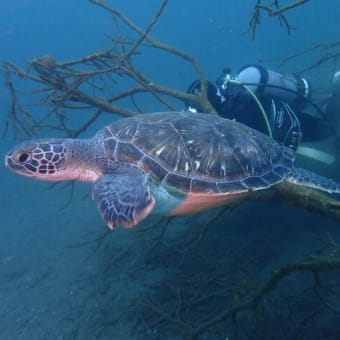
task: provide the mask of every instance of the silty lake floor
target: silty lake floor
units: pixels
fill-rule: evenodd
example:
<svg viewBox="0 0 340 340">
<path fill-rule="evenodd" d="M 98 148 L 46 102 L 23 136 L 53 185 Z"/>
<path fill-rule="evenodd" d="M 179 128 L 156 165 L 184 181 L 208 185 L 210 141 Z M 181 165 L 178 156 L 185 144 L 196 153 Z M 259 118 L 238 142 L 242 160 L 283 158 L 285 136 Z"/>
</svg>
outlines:
<svg viewBox="0 0 340 340">
<path fill-rule="evenodd" d="M 1 168 L 1 197 L 0 298 L 0 339 L 186 339 L 203 322 L 212 318 L 223 310 L 249 298 L 268 277 L 273 270 L 281 265 L 302 259 L 322 248 L 330 236 L 340 244 L 340 232 L 339 223 L 282 203 L 248 203 L 226 213 L 217 220 L 212 220 L 218 211 L 158 221 L 153 227 L 143 226 L 128 230 L 116 229 L 113 233 L 108 231 L 89 196 L 90 185 L 77 183 L 72 201 L 67 205 L 71 190 L 59 185 L 51 188 L 49 183 L 34 181 L 11 174 Z M 313 291 L 314 283 L 312 274 L 294 274 L 284 279 L 259 308 L 256 313 L 241 313 L 236 320 L 227 319 L 197 333 L 198 339 L 275 338 L 333 338 L 340 333 L 339 316 L 323 305 Z M 339 310 L 339 272 L 321 274 L 322 292 Z"/>
</svg>

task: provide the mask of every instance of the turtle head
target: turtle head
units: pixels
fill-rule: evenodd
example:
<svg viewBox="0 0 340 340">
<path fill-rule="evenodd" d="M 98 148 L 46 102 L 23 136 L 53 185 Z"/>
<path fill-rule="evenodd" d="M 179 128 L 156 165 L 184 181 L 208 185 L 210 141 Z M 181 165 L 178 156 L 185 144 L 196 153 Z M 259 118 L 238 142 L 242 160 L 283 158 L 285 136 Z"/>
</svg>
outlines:
<svg viewBox="0 0 340 340">
<path fill-rule="evenodd" d="M 57 181 L 67 179 L 71 179 L 67 171 L 65 155 L 66 155 L 66 139 L 38 139 L 34 140 L 23 142 L 7 153 L 5 160 L 6 167 L 15 172 L 22 175 L 39 179 L 53 181 Z"/>
</svg>

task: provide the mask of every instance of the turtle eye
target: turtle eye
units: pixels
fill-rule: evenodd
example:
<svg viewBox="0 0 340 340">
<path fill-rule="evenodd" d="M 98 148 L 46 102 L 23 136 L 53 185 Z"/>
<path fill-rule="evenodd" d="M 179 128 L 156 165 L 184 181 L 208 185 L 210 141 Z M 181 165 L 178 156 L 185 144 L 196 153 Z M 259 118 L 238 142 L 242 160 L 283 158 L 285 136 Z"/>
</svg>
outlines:
<svg viewBox="0 0 340 340">
<path fill-rule="evenodd" d="M 16 156 L 16 161 L 20 163 L 24 163 L 28 162 L 31 158 L 31 154 L 27 152 L 21 152 L 23 153 L 18 153 Z"/>
</svg>

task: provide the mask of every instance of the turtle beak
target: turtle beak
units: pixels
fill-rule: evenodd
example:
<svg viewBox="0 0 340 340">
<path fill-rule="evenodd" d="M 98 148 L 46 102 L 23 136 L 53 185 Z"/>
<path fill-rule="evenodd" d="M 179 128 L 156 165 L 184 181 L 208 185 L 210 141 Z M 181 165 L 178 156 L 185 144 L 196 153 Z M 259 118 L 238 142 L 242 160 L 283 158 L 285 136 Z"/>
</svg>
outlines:
<svg viewBox="0 0 340 340">
<path fill-rule="evenodd" d="M 24 165 L 20 163 L 15 160 L 15 153 L 11 152 L 5 156 L 5 166 L 12 171 L 20 174 L 25 175 L 27 171 L 25 171 Z M 29 175 L 28 173 L 27 175 Z"/>
<path fill-rule="evenodd" d="M 5 166 L 10 169 L 13 169 L 11 168 L 15 165 L 11 157 L 11 154 L 7 154 L 5 157 Z"/>
<path fill-rule="evenodd" d="M 10 168 L 9 164 L 10 160 L 9 162 L 9 156 L 8 153 L 5 157 L 5 164 L 6 168 Z"/>
<path fill-rule="evenodd" d="M 13 157 L 12 153 L 8 153 L 5 157 L 5 166 L 9 169 L 13 169 L 15 168 L 17 164 L 13 161 Z"/>
</svg>

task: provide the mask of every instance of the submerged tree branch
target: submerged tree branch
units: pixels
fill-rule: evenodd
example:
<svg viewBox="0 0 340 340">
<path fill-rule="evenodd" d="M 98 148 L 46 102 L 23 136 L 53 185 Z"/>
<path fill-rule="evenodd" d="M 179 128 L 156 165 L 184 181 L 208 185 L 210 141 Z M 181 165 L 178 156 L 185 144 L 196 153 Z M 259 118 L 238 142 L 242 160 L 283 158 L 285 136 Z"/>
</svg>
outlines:
<svg viewBox="0 0 340 340">
<path fill-rule="evenodd" d="M 284 13 L 292 9 L 302 5 L 308 2 L 310 0 L 298 0 L 288 4 L 280 8 L 279 0 L 274 0 L 273 4 L 269 5 L 261 4 L 261 0 L 257 0 L 253 10 L 249 24 L 248 32 L 251 32 L 253 40 L 255 39 L 256 31 L 258 26 L 261 22 L 261 12 L 264 11 L 270 16 L 276 16 L 278 19 L 281 26 L 285 26 L 287 30 L 288 34 L 290 34 L 293 28 L 289 23 Z"/>
<path fill-rule="evenodd" d="M 132 55 L 134 54 L 134 53 L 137 49 L 147 37 L 151 29 L 155 23 L 156 23 L 160 16 L 168 1 L 169 0 L 163 0 L 163 1 L 157 12 L 157 13 L 150 23 L 146 30 L 144 31 L 140 38 L 134 45 L 123 57 L 124 58 L 128 58 Z"/>
<path fill-rule="evenodd" d="M 293 8 L 300 6 L 305 3 L 311 0 L 299 0 L 286 5 L 280 8 L 279 5 L 279 1 L 277 0 L 275 2 L 276 9 L 270 6 L 262 4 L 261 4 L 259 0 L 255 6 L 256 9 L 262 10 L 260 9 L 267 11 L 270 16 L 275 16 L 280 15 L 284 12 Z"/>
<path fill-rule="evenodd" d="M 204 322 L 201 322 L 193 331 L 193 335 L 196 335 L 216 324 L 227 319 L 236 317 L 238 313 L 245 311 L 254 311 L 267 296 L 268 294 L 272 292 L 283 279 L 295 272 L 309 273 L 313 274 L 314 278 L 322 272 L 332 270 L 340 270 L 340 258 L 328 256 L 326 257 L 314 257 L 284 265 L 272 272 L 271 276 L 269 278 L 256 292 L 252 298 L 233 307 L 226 309 L 214 317 Z"/>
<path fill-rule="evenodd" d="M 39 119 L 33 119 L 34 113 L 28 114 L 31 120 L 22 133 L 27 136 L 35 135 L 44 129 L 64 130 L 70 136 L 75 136 L 87 129 L 95 119 L 104 113 L 126 116 L 132 116 L 140 113 L 141 109 L 136 97 L 155 102 L 158 106 L 163 107 L 167 110 L 175 110 L 179 107 L 174 105 L 174 100 L 181 102 L 190 102 L 202 107 L 207 113 L 216 113 L 214 109 L 208 100 L 206 92 L 207 84 L 206 76 L 198 63 L 190 54 L 171 46 L 163 44 L 151 36 L 149 32 L 159 19 L 168 1 L 164 0 L 145 31 L 143 30 L 117 9 L 100 0 L 88 0 L 92 3 L 108 11 L 126 27 L 138 34 L 139 38 L 135 41 L 118 36 L 112 40 L 111 46 L 104 50 L 76 59 L 62 62 L 58 62 L 50 55 L 32 59 L 28 64 L 28 71 L 9 61 L 3 63 L 3 71 L 7 80 L 6 84 L 12 99 L 12 104 L 8 112 L 5 134 L 10 124 L 15 125 L 16 132 L 23 125 L 18 122 L 19 113 L 24 110 L 13 84 L 15 77 L 32 82 L 37 88 L 31 93 L 38 96 L 40 104 L 51 107 L 51 111 L 46 114 L 40 114 Z M 202 82 L 202 92 L 196 96 L 156 82 L 135 66 L 135 62 L 145 48 L 152 48 L 189 63 L 193 68 Z M 75 129 L 70 127 L 64 111 L 87 109 L 87 117 L 86 122 Z M 127 106 L 119 103 L 127 100 L 131 104 Z M 126 52 L 126 46 L 132 46 Z M 88 114 L 94 109 L 94 113 Z"/>
</svg>

